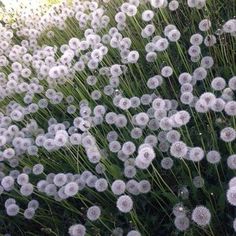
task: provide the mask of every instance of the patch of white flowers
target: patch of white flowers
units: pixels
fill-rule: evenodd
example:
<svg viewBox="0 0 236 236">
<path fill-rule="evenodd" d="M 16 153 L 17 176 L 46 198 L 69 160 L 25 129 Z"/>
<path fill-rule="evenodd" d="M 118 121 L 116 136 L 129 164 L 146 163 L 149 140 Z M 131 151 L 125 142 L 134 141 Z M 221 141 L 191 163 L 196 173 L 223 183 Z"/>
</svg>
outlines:
<svg viewBox="0 0 236 236">
<path fill-rule="evenodd" d="M 232 170 L 236 170 L 236 103 L 235 99 L 236 83 L 235 68 L 232 64 L 234 57 L 225 55 L 227 45 L 235 44 L 236 30 L 236 18 L 228 19 L 219 26 L 211 17 L 206 0 L 168 0 L 90 1 L 73 0 L 71 4 L 63 1 L 49 8 L 43 7 L 30 12 L 20 9 L 13 23 L 6 14 L 0 24 L 0 187 L 1 202 L 7 216 L 23 218 L 37 223 L 42 215 L 46 201 L 54 203 L 56 207 L 61 206 L 68 210 L 67 233 L 72 236 L 83 236 L 91 230 L 90 235 L 97 235 L 93 228 L 93 224 L 105 229 L 112 235 L 140 236 L 159 234 L 141 222 L 151 215 L 158 215 L 158 203 L 164 211 L 174 214 L 172 225 L 179 231 L 199 230 L 195 225 L 203 229 L 207 235 L 212 233 L 211 219 L 216 216 L 216 194 L 223 194 L 232 206 L 236 206 L 236 181 Z M 189 31 L 177 16 L 180 11 L 199 14 L 189 26 Z M 222 183 L 228 175 L 232 177 L 226 194 Z M 218 53 L 228 62 L 222 66 L 225 72 L 219 69 L 223 61 L 214 55 Z M 218 184 L 221 189 L 220 193 L 210 187 Z M 119 216 L 128 219 L 120 225 Z M 205 200 L 198 200 L 198 195 L 204 194 Z M 231 224 L 236 231 L 236 219 Z M 145 214 L 139 221 L 139 214 Z M 172 233 L 163 231 L 165 235 Z M 168 205 L 161 205 L 169 201 Z"/>
</svg>

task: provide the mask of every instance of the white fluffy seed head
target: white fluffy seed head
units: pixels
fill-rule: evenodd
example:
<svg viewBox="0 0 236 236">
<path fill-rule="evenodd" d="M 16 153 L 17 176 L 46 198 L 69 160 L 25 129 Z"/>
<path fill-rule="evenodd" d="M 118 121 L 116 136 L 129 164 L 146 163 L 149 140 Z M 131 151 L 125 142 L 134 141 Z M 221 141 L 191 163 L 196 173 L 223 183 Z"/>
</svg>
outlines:
<svg viewBox="0 0 236 236">
<path fill-rule="evenodd" d="M 128 232 L 127 236 L 141 236 L 140 232 L 136 230 L 132 230 Z"/>
<path fill-rule="evenodd" d="M 204 19 L 200 21 L 199 25 L 199 29 L 204 32 L 204 31 L 208 31 L 210 29 L 211 25 L 211 21 L 208 19 Z"/>
<path fill-rule="evenodd" d="M 56 186 L 60 187 L 64 185 L 65 183 L 66 185 L 67 180 L 67 176 L 64 174 L 63 173 L 59 173 L 60 174 L 56 174 L 54 177 L 53 182 Z"/>
<path fill-rule="evenodd" d="M 227 164 L 230 169 L 235 170 L 236 168 L 236 155 L 234 154 L 232 155 L 230 155 L 227 159 Z"/>
<path fill-rule="evenodd" d="M 71 226 L 70 225 L 68 232 L 70 236 L 85 236 L 86 232 L 86 230 L 85 226 L 84 226 L 81 224 L 75 224 Z"/>
<path fill-rule="evenodd" d="M 126 188 L 125 182 L 121 180 L 116 180 L 112 183 L 111 188 L 112 192 L 116 195 L 120 195 L 124 193 Z"/>
<path fill-rule="evenodd" d="M 170 151 L 171 155 L 177 158 L 182 158 L 186 155 L 188 150 L 186 145 L 185 143 L 181 141 L 178 141 L 174 143 L 171 146 Z"/>
<path fill-rule="evenodd" d="M 231 142 L 235 140 L 236 138 L 236 132 L 234 128 L 230 127 L 225 127 L 227 128 L 222 129 L 220 133 L 220 138 L 225 142 Z"/>
<path fill-rule="evenodd" d="M 210 151 L 209 151 L 206 156 L 207 161 L 212 164 L 218 164 L 220 162 L 221 158 L 221 156 L 219 152 L 214 150 Z"/>
<path fill-rule="evenodd" d="M 177 229 L 181 231 L 185 231 L 189 228 L 190 224 L 190 223 L 189 219 L 185 216 L 177 216 L 174 221 L 174 224 Z"/>
<path fill-rule="evenodd" d="M 190 160 L 192 160 L 194 162 L 198 162 L 202 160 L 204 156 L 204 152 L 202 148 L 198 147 L 193 147 L 195 148 L 191 148 L 189 152 L 189 156 Z"/>
<path fill-rule="evenodd" d="M 27 174 L 23 173 L 19 175 L 18 175 L 17 179 L 17 183 L 20 185 L 23 185 L 28 183 L 29 181 L 29 176 Z"/>
<path fill-rule="evenodd" d="M 197 176 L 193 178 L 193 183 L 196 188 L 202 188 L 204 185 L 204 181 L 205 183 L 204 179 L 200 176 Z"/>
<path fill-rule="evenodd" d="M 231 205 L 236 206 L 236 187 L 232 187 L 228 189 L 226 194 L 227 200 Z"/>
<path fill-rule="evenodd" d="M 71 196 L 69 197 L 74 196 L 78 193 L 79 188 L 77 183 L 75 182 L 71 182 L 65 185 L 65 190 L 64 190 L 66 195 Z"/>
<path fill-rule="evenodd" d="M 1 183 L 2 187 L 7 191 L 9 191 L 14 185 L 14 181 L 13 177 L 9 176 L 6 176 L 2 178 Z"/>
<path fill-rule="evenodd" d="M 33 218 L 35 214 L 35 209 L 33 208 L 27 208 L 26 210 L 25 208 L 24 214 L 24 218 L 28 219 L 29 220 Z"/>
<path fill-rule="evenodd" d="M 133 200 L 127 195 L 123 195 L 119 197 L 116 203 L 117 208 L 122 212 L 125 213 L 127 213 L 131 211 L 133 207 Z"/>
<path fill-rule="evenodd" d="M 154 16 L 154 12 L 151 10 L 145 10 L 142 14 L 142 20 L 146 22 L 148 22 L 152 20 Z"/>
<path fill-rule="evenodd" d="M 147 180 L 142 180 L 138 183 L 137 187 L 140 193 L 146 193 L 150 192 L 151 188 L 151 185 L 149 181 Z"/>
<path fill-rule="evenodd" d="M 192 219 L 196 224 L 200 226 L 204 226 L 209 225 L 209 224 L 211 220 L 211 214 L 209 210 L 204 206 L 198 206 L 193 210 L 192 215 Z"/>
<path fill-rule="evenodd" d="M 13 203 L 14 204 L 10 204 L 6 209 L 6 211 L 7 215 L 11 216 L 15 216 L 19 213 L 20 209 L 18 205 Z"/>
<path fill-rule="evenodd" d="M 224 78 L 220 77 L 215 77 L 211 82 L 211 87 L 216 91 L 220 91 L 224 89 L 226 85 L 226 80 L 225 82 Z"/>
<path fill-rule="evenodd" d="M 102 178 L 98 179 L 95 183 L 95 189 L 99 192 L 105 192 L 103 191 L 107 190 L 108 186 L 108 183 L 106 179 Z"/>
<path fill-rule="evenodd" d="M 172 11 L 176 11 L 179 7 L 179 2 L 177 0 L 173 0 L 169 2 L 168 6 L 171 12 Z"/>
<path fill-rule="evenodd" d="M 151 6 L 154 8 L 159 8 L 163 6 L 164 4 L 164 0 L 150 0 Z"/>
<path fill-rule="evenodd" d="M 34 164 L 32 171 L 34 175 L 38 175 L 42 174 L 44 170 L 44 166 L 41 164 L 36 164 L 35 166 Z"/>
<path fill-rule="evenodd" d="M 229 88 L 235 91 L 236 89 L 236 76 L 232 76 L 234 77 L 230 78 L 230 81 L 229 79 L 228 84 Z"/>
<path fill-rule="evenodd" d="M 94 206 L 90 207 L 87 211 L 87 218 L 91 221 L 96 221 L 98 218 L 99 220 L 99 218 L 101 214 L 101 209 L 97 206 Z"/>
<path fill-rule="evenodd" d="M 233 228 L 236 233 L 236 217 L 233 221 Z"/>
</svg>

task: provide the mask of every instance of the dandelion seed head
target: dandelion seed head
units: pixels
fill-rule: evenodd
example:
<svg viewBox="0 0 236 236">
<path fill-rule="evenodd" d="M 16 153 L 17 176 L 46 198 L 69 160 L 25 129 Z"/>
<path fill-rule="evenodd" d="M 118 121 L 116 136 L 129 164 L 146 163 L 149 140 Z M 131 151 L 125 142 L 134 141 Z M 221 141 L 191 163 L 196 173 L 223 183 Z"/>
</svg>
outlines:
<svg viewBox="0 0 236 236">
<path fill-rule="evenodd" d="M 209 224 L 211 220 L 211 214 L 209 210 L 204 206 L 198 206 L 192 211 L 192 215 L 191 217 L 194 222 L 198 225 L 201 226 L 205 226 Z"/>
<path fill-rule="evenodd" d="M 101 213 L 101 209 L 97 206 L 93 206 L 89 208 L 88 207 L 87 214 L 87 218 L 92 221 L 94 221 L 98 219 L 100 217 Z"/>
<path fill-rule="evenodd" d="M 127 213 L 131 211 L 133 207 L 133 200 L 127 195 L 123 195 L 119 197 L 116 203 L 117 208 L 122 212 L 125 213 Z"/>
</svg>

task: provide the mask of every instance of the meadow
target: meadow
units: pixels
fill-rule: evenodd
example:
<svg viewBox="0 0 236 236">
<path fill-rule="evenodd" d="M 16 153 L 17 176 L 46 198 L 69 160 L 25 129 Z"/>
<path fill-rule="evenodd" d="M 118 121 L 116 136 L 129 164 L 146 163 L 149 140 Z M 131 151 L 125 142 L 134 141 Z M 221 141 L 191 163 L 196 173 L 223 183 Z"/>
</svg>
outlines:
<svg viewBox="0 0 236 236">
<path fill-rule="evenodd" d="M 40 5 L 36 8 L 23 5 L 15 10 L 1 7 L 0 34 L 0 235 L 7 236 L 150 236 L 236 236 L 236 92 L 236 0 L 95 0 L 89 1 L 79 0 L 63 1 Z"/>
</svg>

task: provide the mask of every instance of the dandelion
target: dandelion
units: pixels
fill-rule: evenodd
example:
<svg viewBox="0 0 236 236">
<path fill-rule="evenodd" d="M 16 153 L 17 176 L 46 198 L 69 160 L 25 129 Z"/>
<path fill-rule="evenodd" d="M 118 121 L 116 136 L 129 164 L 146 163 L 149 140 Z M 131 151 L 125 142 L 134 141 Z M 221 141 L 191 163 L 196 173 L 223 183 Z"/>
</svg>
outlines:
<svg viewBox="0 0 236 236">
<path fill-rule="evenodd" d="M 132 230 L 128 232 L 127 236 L 141 236 L 140 232 L 139 232 L 135 230 Z"/>
<path fill-rule="evenodd" d="M 216 45 L 216 37 L 213 35 L 207 35 L 204 40 L 204 44 L 208 47 L 212 47 L 215 43 Z"/>
<path fill-rule="evenodd" d="M 2 186 L 6 191 L 10 189 L 14 186 L 14 181 L 13 177 L 10 176 L 6 176 L 2 178 L 1 183 Z"/>
<path fill-rule="evenodd" d="M 29 183 L 25 183 L 27 184 L 23 184 L 20 189 L 21 194 L 24 196 L 30 196 L 33 192 L 33 185 Z"/>
<path fill-rule="evenodd" d="M 230 187 L 232 188 L 228 189 L 226 194 L 227 200 L 231 205 L 236 206 L 236 188 L 234 187 Z"/>
<path fill-rule="evenodd" d="M 234 219 L 233 224 L 233 228 L 236 233 L 236 219 Z"/>
<path fill-rule="evenodd" d="M 236 177 L 232 177 L 234 178 L 230 179 L 229 184 L 229 188 L 231 188 L 236 187 Z"/>
<path fill-rule="evenodd" d="M 147 193 L 150 192 L 151 188 L 151 185 L 149 181 L 147 180 L 142 180 L 138 183 L 137 187 L 139 191 L 139 192 L 143 193 Z"/>
<path fill-rule="evenodd" d="M 150 135 L 146 136 L 146 137 L 144 141 L 146 143 L 151 145 L 151 146 L 155 147 L 158 141 L 156 136 L 154 135 Z"/>
<path fill-rule="evenodd" d="M 213 79 L 211 83 L 211 87 L 215 90 L 218 91 L 223 90 L 225 88 L 226 84 L 225 80 L 221 77 L 217 77 Z"/>
<path fill-rule="evenodd" d="M 224 100 L 220 98 L 216 98 L 213 102 L 210 107 L 213 111 L 218 112 L 222 112 L 224 110 L 225 106 L 225 102 Z"/>
<path fill-rule="evenodd" d="M 154 12 L 150 10 L 145 10 L 142 14 L 142 20 L 146 22 L 147 22 L 151 21 L 154 16 Z"/>
<path fill-rule="evenodd" d="M 106 179 L 102 178 L 98 179 L 95 183 L 95 189 L 99 192 L 105 192 L 103 191 L 107 190 L 108 186 L 108 183 Z"/>
<path fill-rule="evenodd" d="M 129 141 L 127 142 L 125 142 L 122 147 L 122 149 L 121 149 L 124 154 L 127 155 L 131 155 L 135 152 L 136 148 L 135 144 L 133 142 Z"/>
<path fill-rule="evenodd" d="M 8 148 L 3 151 L 3 155 L 6 159 L 10 159 L 14 157 L 15 153 L 15 150 L 12 148 Z"/>
<path fill-rule="evenodd" d="M 19 185 L 23 185 L 28 183 L 29 181 L 29 176 L 27 174 L 23 173 L 21 175 L 20 173 L 17 177 L 17 182 Z"/>
<path fill-rule="evenodd" d="M 208 162 L 212 164 L 216 164 L 220 162 L 221 158 L 221 156 L 219 152 L 214 150 L 211 151 L 210 151 L 206 154 L 206 158 Z"/>
<path fill-rule="evenodd" d="M 230 101 L 226 103 L 224 109 L 227 115 L 232 116 L 236 116 L 236 102 L 234 101 Z"/>
<path fill-rule="evenodd" d="M 125 213 L 127 213 L 131 211 L 133 207 L 133 200 L 127 195 L 123 195 L 119 197 L 116 203 L 117 208 L 122 212 Z"/>
<path fill-rule="evenodd" d="M 169 77 L 173 74 L 173 70 L 170 66 L 166 66 L 164 67 L 163 67 L 161 71 L 161 75 L 164 77 Z"/>
<path fill-rule="evenodd" d="M 179 7 L 179 2 L 177 0 L 173 0 L 169 2 L 168 6 L 171 12 L 172 11 L 176 11 Z"/>
<path fill-rule="evenodd" d="M 229 168 L 234 170 L 235 168 L 236 170 L 236 155 L 234 154 L 232 155 L 230 155 L 227 159 L 227 164 Z"/>
<path fill-rule="evenodd" d="M 119 227 L 116 227 L 112 232 L 112 236 L 122 236 L 123 234 L 123 229 Z"/>
<path fill-rule="evenodd" d="M 211 220 L 211 214 L 209 210 L 204 206 L 197 206 L 192 212 L 192 219 L 196 224 L 200 226 L 204 226 L 209 225 L 209 224 Z"/>
<path fill-rule="evenodd" d="M 156 76 L 149 78 L 147 82 L 147 84 L 148 88 L 152 89 L 156 89 L 162 82 L 162 77 L 160 76 Z"/>
<path fill-rule="evenodd" d="M 220 138 L 225 142 L 233 142 L 231 141 L 235 140 L 236 136 L 236 132 L 235 129 L 234 129 L 231 127 L 227 127 L 223 129 L 222 129 L 220 133 Z"/>
<path fill-rule="evenodd" d="M 101 209 L 97 206 L 93 206 L 89 208 L 88 207 L 87 214 L 87 218 L 92 221 L 94 221 L 98 219 L 99 219 L 99 218 L 101 214 Z"/>
<path fill-rule="evenodd" d="M 147 114 L 143 112 L 142 112 L 138 114 L 137 113 L 136 120 L 137 124 L 141 126 L 143 126 L 147 125 L 147 124 L 149 120 L 149 118 Z"/>
<path fill-rule="evenodd" d="M 35 214 L 35 209 L 33 208 L 28 208 L 26 209 L 25 209 L 24 213 L 24 217 L 29 220 L 33 218 Z"/>
<path fill-rule="evenodd" d="M 194 161 L 192 162 L 197 162 L 202 160 L 204 156 L 204 152 L 202 148 L 198 147 L 193 147 L 195 148 L 191 148 L 189 152 L 189 156 L 190 160 Z"/>
<path fill-rule="evenodd" d="M 236 90 L 236 76 L 233 76 L 233 77 L 229 79 L 228 84 L 229 88 L 233 90 Z"/>
<path fill-rule="evenodd" d="M 66 182 L 67 180 L 67 176 L 65 174 L 61 173 L 60 173 L 56 175 L 55 176 L 53 180 L 54 184 L 59 187 L 63 186 Z"/>
<path fill-rule="evenodd" d="M 181 231 L 185 231 L 189 228 L 190 224 L 190 223 L 189 219 L 185 216 L 177 216 L 174 221 L 174 224 L 177 229 Z"/>
<path fill-rule="evenodd" d="M 115 19 L 117 23 L 124 23 L 126 20 L 126 16 L 124 12 L 119 12 L 115 15 Z"/>
<path fill-rule="evenodd" d="M 211 25 L 211 21 L 207 19 L 202 19 L 204 20 L 200 21 L 199 25 L 199 29 L 202 31 L 208 31 L 210 29 Z"/>
<path fill-rule="evenodd" d="M 110 151 L 114 153 L 118 152 L 121 148 L 121 144 L 117 141 L 113 141 L 109 143 L 109 147 Z"/>
<path fill-rule="evenodd" d="M 87 187 L 94 188 L 95 186 L 95 184 L 98 179 L 97 176 L 93 175 L 92 175 L 88 177 L 86 181 L 86 184 L 89 186 Z"/>
<path fill-rule="evenodd" d="M 126 183 L 126 187 L 127 191 L 133 195 L 137 195 L 139 194 L 138 183 L 136 180 L 132 179 L 130 180 Z"/>
<path fill-rule="evenodd" d="M 204 100 L 198 99 L 200 100 L 197 100 L 194 106 L 197 112 L 201 113 L 205 113 L 208 112 L 209 109 L 208 106 L 207 102 Z M 214 102 L 213 100 L 212 104 L 212 106 Z"/>
<path fill-rule="evenodd" d="M 79 188 L 77 183 L 73 182 L 71 182 L 65 185 L 65 194 L 71 197 L 72 196 L 76 195 L 78 191 Z"/>
<path fill-rule="evenodd" d="M 128 178 L 133 178 L 136 174 L 136 168 L 133 166 L 126 166 L 124 169 L 124 176 Z"/>
<path fill-rule="evenodd" d="M 169 44 L 168 40 L 165 38 L 160 38 L 155 44 L 156 46 L 156 50 L 160 52 L 164 51 L 168 48 Z"/>
<path fill-rule="evenodd" d="M 155 154 L 154 150 L 153 149 L 150 145 L 148 145 L 146 146 L 141 147 L 140 145 L 138 152 L 138 157 L 136 158 L 140 158 L 143 161 L 149 163 L 154 159 L 156 155 Z"/>
<path fill-rule="evenodd" d="M 236 25 L 235 27 L 236 22 L 235 19 L 231 19 L 227 21 L 223 26 L 223 31 L 227 33 L 232 33 L 236 31 Z"/>
<path fill-rule="evenodd" d="M 188 150 L 186 145 L 185 143 L 181 141 L 176 141 L 178 142 L 173 143 L 170 148 L 170 151 L 171 155 L 177 158 L 182 158 L 186 155 Z"/>
<path fill-rule="evenodd" d="M 197 33 L 195 34 L 193 34 L 190 38 L 190 43 L 195 46 L 198 46 L 202 44 L 203 40 L 203 36 L 201 34 Z"/>
<path fill-rule="evenodd" d="M 119 107 L 123 110 L 128 110 L 131 106 L 131 101 L 127 98 L 121 98 L 119 102 Z"/>
<path fill-rule="evenodd" d="M 184 200 L 188 199 L 189 197 L 189 191 L 187 187 L 186 186 L 182 186 L 182 187 L 178 189 L 178 196 L 182 198 Z"/>
<path fill-rule="evenodd" d="M 186 105 L 188 105 L 192 103 L 194 98 L 193 94 L 190 92 L 183 92 L 180 97 L 181 102 Z"/>
<path fill-rule="evenodd" d="M 163 6 L 164 2 L 164 0 L 151 0 L 151 6 L 154 8 L 159 8 Z"/>
<path fill-rule="evenodd" d="M 193 78 L 195 78 L 195 79 L 200 81 L 205 79 L 207 76 L 207 72 L 205 68 L 203 67 L 199 67 L 195 69 L 193 73 Z"/>
<path fill-rule="evenodd" d="M 16 200 L 12 198 L 8 198 L 5 202 L 4 205 L 6 209 L 9 205 L 17 203 L 16 202 Z"/>
<path fill-rule="evenodd" d="M 28 206 L 28 208 L 33 208 L 34 210 L 38 209 L 39 205 L 39 202 L 38 201 L 33 199 L 34 200 L 29 201 Z"/>
<path fill-rule="evenodd" d="M 124 193 L 126 188 L 125 182 L 121 180 L 116 180 L 112 183 L 111 188 L 112 192 L 116 195 L 120 195 Z"/>
<path fill-rule="evenodd" d="M 19 213 L 20 209 L 18 205 L 13 203 L 14 204 L 9 204 L 11 205 L 7 206 L 6 211 L 7 215 L 11 216 L 15 216 Z"/>
<path fill-rule="evenodd" d="M 186 125 L 190 120 L 190 114 L 186 111 L 182 110 L 184 111 L 180 111 L 176 113 L 173 117 L 173 118 L 177 125 L 181 125 L 179 126 Z"/>
<path fill-rule="evenodd" d="M 44 169 L 44 166 L 41 164 L 37 164 L 33 166 L 33 170 L 32 170 L 34 175 L 41 175 L 39 174 L 43 173 Z"/>
<path fill-rule="evenodd" d="M 196 188 L 202 188 L 204 185 L 204 180 L 201 176 L 197 176 L 193 178 L 193 183 Z"/>
<path fill-rule="evenodd" d="M 168 170 L 172 168 L 174 163 L 172 159 L 170 157 L 166 157 L 162 159 L 161 162 L 161 167 L 166 170 Z"/>
<path fill-rule="evenodd" d="M 56 186 L 54 184 L 50 184 L 46 183 L 44 191 L 48 196 L 54 196 L 56 194 L 57 190 Z"/>
<path fill-rule="evenodd" d="M 177 217 L 181 217 L 186 216 L 187 210 L 183 205 L 183 203 L 177 203 L 173 208 L 173 214 Z"/>
<path fill-rule="evenodd" d="M 70 236 L 85 236 L 86 232 L 86 228 L 81 224 L 75 224 L 71 226 L 70 226 L 68 231 Z"/>
</svg>

